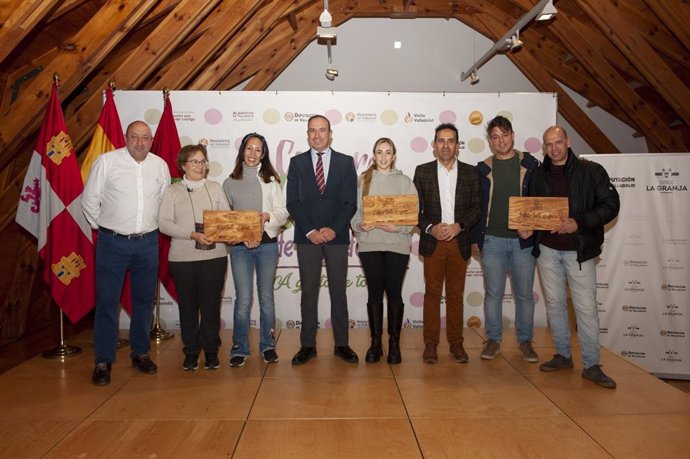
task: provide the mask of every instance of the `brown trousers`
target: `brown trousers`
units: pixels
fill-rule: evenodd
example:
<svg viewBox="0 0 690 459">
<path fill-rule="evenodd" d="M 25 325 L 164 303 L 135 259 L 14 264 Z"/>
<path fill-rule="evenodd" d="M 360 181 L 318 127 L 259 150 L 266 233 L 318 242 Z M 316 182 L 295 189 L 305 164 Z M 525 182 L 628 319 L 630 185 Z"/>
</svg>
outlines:
<svg viewBox="0 0 690 459">
<path fill-rule="evenodd" d="M 438 345 L 440 338 L 440 305 L 443 288 L 445 281 L 446 301 L 446 334 L 449 345 L 463 344 L 464 294 L 465 278 L 467 267 L 467 261 L 462 258 L 456 240 L 438 242 L 433 254 L 424 258 L 425 293 L 423 307 L 423 313 L 424 327 L 423 331 L 424 343 Z"/>
</svg>

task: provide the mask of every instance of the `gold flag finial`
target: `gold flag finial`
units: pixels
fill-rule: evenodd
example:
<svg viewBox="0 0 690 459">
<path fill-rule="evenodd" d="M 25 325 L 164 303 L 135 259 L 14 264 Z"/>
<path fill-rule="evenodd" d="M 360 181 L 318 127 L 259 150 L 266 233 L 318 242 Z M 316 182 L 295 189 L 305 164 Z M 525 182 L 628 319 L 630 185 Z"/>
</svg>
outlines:
<svg viewBox="0 0 690 459">
<path fill-rule="evenodd" d="M 163 92 L 164 101 L 166 101 L 168 99 L 170 92 L 170 91 L 168 87 L 164 87 Z"/>
<path fill-rule="evenodd" d="M 56 71 L 53 75 L 53 78 L 56 85 L 58 88 L 60 85 L 60 79 L 61 79 L 58 73 Z"/>
<path fill-rule="evenodd" d="M 108 85 L 113 93 L 116 89 L 116 86 L 114 80 L 110 80 L 108 84 Z"/>
</svg>

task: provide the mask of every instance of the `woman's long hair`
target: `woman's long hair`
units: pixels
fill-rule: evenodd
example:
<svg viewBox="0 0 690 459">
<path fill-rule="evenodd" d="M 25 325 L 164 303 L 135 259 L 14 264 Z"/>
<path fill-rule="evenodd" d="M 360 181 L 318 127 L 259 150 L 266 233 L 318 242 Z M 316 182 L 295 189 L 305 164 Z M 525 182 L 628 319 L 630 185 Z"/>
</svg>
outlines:
<svg viewBox="0 0 690 459">
<path fill-rule="evenodd" d="M 382 137 L 377 140 L 374 145 L 372 151 L 373 155 L 371 165 L 362 173 L 360 177 L 362 188 L 362 196 L 368 195 L 373 173 L 377 168 L 375 158 L 375 154 L 376 150 L 381 144 L 386 143 L 390 145 L 395 156 L 397 152 L 396 147 L 393 141 L 389 138 Z M 394 159 L 391 165 L 391 169 L 393 169 L 395 165 L 395 161 Z"/>
<path fill-rule="evenodd" d="M 270 159 L 268 146 L 264 137 L 257 133 L 253 132 L 244 136 L 240 145 L 233 172 L 230 174 L 230 178 L 237 180 L 241 180 L 243 175 L 244 153 L 247 143 L 253 138 L 258 138 L 262 145 L 262 154 L 260 164 L 260 169 L 259 174 L 265 183 L 270 183 L 272 176 L 276 182 L 280 183 L 280 177 L 272 165 Z"/>
</svg>

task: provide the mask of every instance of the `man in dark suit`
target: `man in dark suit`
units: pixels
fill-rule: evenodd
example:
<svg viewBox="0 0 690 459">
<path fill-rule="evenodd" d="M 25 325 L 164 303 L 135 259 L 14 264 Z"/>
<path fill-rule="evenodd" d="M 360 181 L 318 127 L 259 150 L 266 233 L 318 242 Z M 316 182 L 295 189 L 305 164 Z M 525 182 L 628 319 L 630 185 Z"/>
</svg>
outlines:
<svg viewBox="0 0 690 459">
<path fill-rule="evenodd" d="M 295 223 L 294 239 L 296 244 L 301 285 L 301 307 L 302 325 L 300 335 L 301 347 L 292 360 L 293 365 L 303 364 L 316 355 L 316 334 L 318 326 L 318 300 L 322 262 L 325 258 L 331 307 L 331 318 L 335 344 L 334 354 L 351 363 L 358 363 L 358 357 L 348 344 L 349 322 L 346 289 L 349 239 L 349 223 L 356 211 L 357 195 L 357 178 L 353 158 L 331 149 L 332 132 L 329 120 L 322 115 L 314 115 L 308 121 L 307 133 L 310 150 L 295 156 L 291 160 L 288 172 L 286 200 L 287 208 Z"/>
<path fill-rule="evenodd" d="M 444 283 L 446 291 L 446 320 L 447 338 L 453 359 L 460 363 L 467 363 L 468 357 L 463 345 L 463 298 L 467 262 L 471 255 L 469 231 L 481 218 L 479 177 L 475 168 L 458 160 L 459 147 L 457 127 L 450 123 L 444 123 L 436 127 L 432 148 L 437 160 L 417 166 L 413 180 L 419 195 L 419 226 L 421 233 L 419 252 L 423 257 L 425 284 L 425 291 L 423 311 L 424 327 L 423 333 L 425 346 L 422 359 L 428 363 L 436 363 L 440 331 L 440 301 Z"/>
</svg>

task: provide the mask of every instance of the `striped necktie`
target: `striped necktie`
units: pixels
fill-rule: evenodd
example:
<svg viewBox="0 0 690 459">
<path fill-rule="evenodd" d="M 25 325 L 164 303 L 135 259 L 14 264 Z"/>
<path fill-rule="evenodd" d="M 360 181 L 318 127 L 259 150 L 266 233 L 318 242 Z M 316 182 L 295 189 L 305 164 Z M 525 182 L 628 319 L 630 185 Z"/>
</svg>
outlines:
<svg viewBox="0 0 690 459">
<path fill-rule="evenodd" d="M 323 194 L 325 189 L 325 181 L 323 165 L 322 157 L 324 153 L 316 153 L 318 156 L 316 167 L 316 177 L 317 185 L 319 189 L 321 194 Z"/>
</svg>

